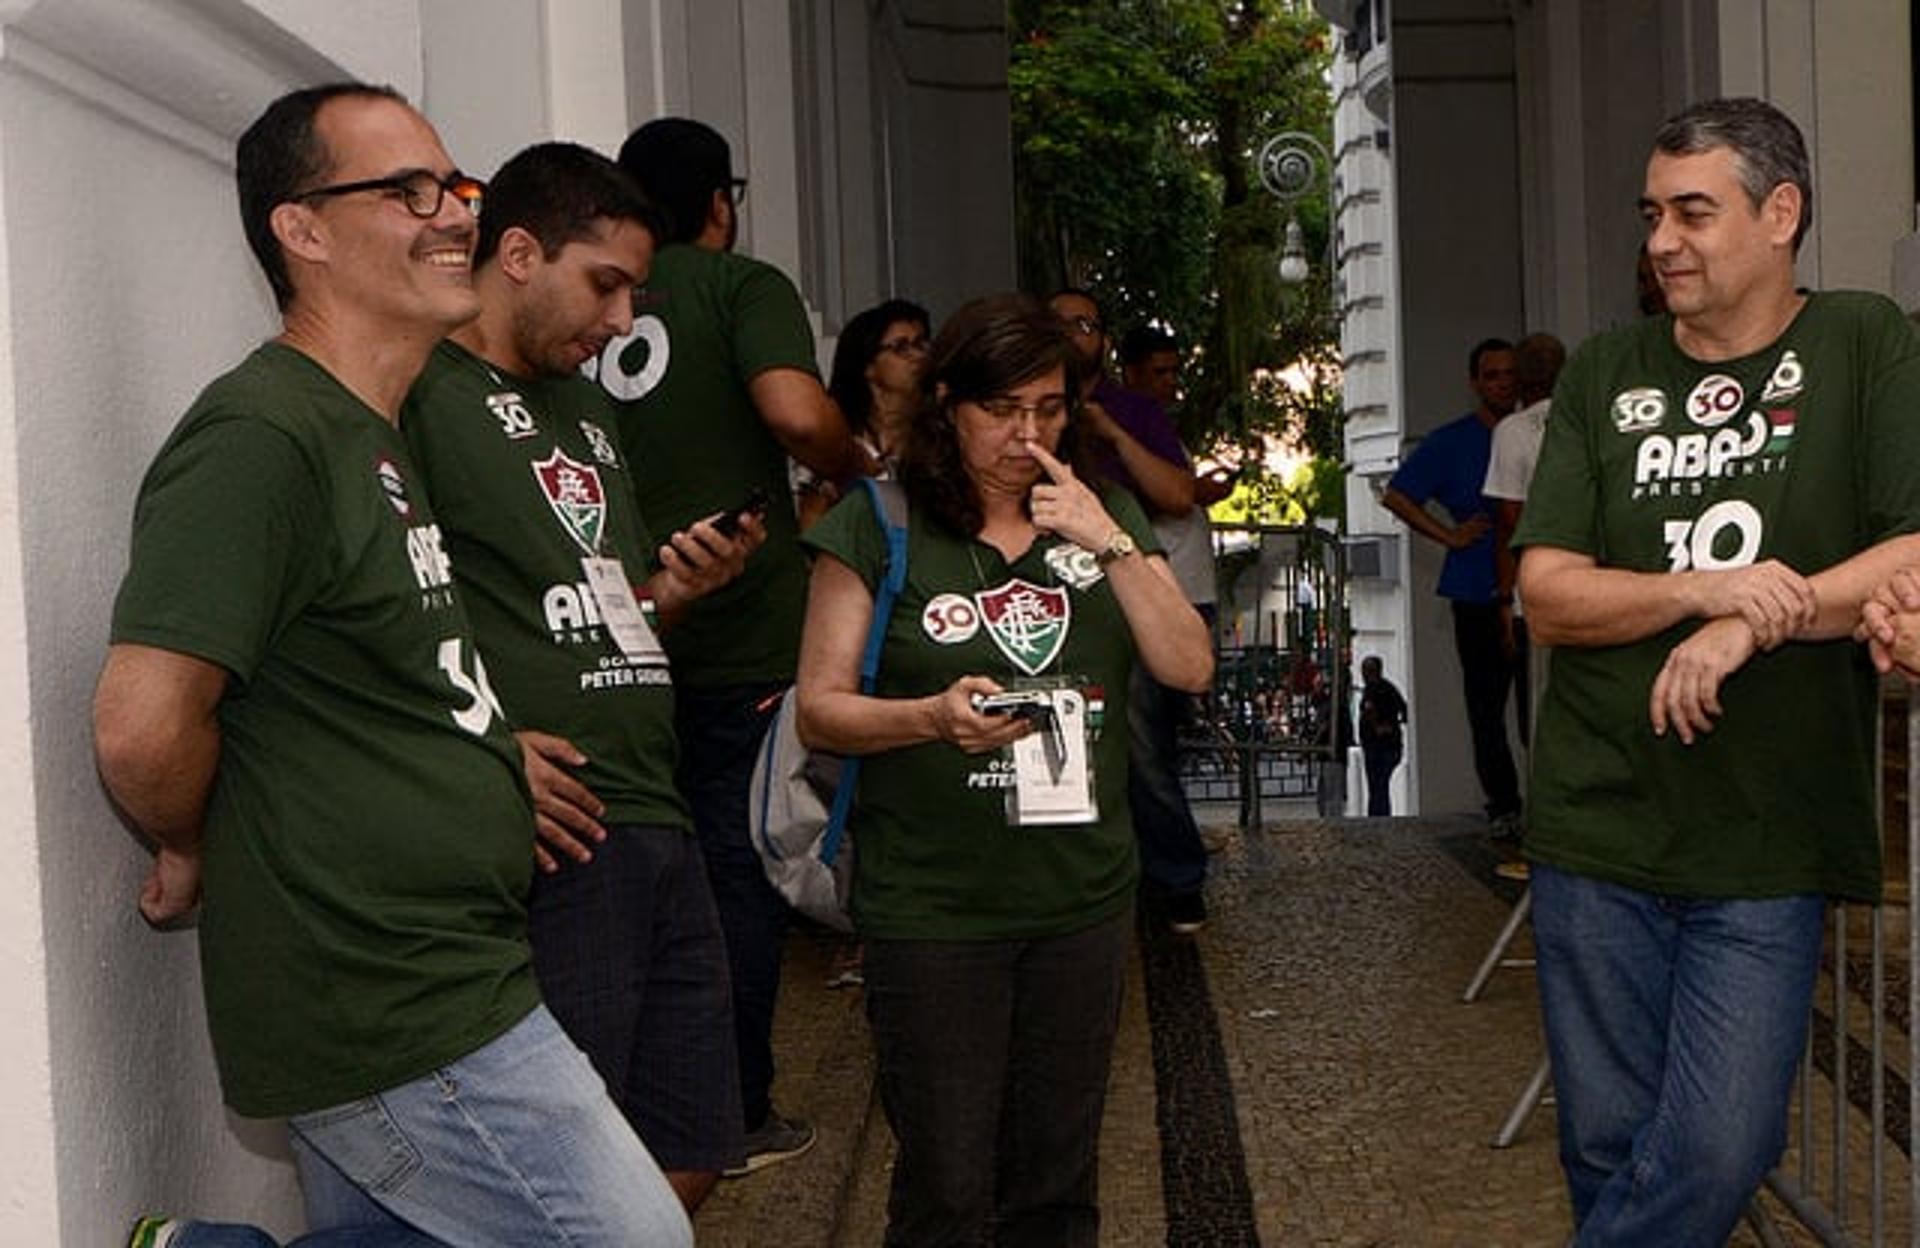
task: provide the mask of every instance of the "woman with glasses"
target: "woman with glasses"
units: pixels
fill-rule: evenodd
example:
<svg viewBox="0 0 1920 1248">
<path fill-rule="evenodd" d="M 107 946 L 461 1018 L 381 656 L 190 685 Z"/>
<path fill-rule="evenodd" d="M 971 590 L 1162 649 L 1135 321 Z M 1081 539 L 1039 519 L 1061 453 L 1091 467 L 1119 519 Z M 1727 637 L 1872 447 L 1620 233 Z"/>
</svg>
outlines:
<svg viewBox="0 0 1920 1248">
<path fill-rule="evenodd" d="M 890 469 L 900 453 L 930 346 L 930 318 L 925 308 L 904 299 L 890 299 L 851 318 L 844 326 L 836 346 L 828 389 L 846 416 L 851 431 L 885 469 Z"/>
<path fill-rule="evenodd" d="M 884 1107 L 898 1141 L 886 1244 L 1094 1245 L 1098 1240 L 1097 1145 L 1130 936 L 1137 863 L 1128 810 L 1125 692 L 1136 659 L 1161 682 L 1194 692 L 1208 688 L 1213 664 L 1206 630 L 1153 547 L 1150 525 L 1125 491 L 1089 487 L 1075 466 L 1083 439 L 1073 401 L 1079 360 L 1059 319 L 1035 300 L 1010 294 L 968 303 L 939 331 L 897 473 L 910 507 L 906 584 L 888 619 L 875 689 L 863 694 L 857 672 L 887 554 L 867 494 L 852 494 L 804 537 L 816 558 L 797 685 L 799 732 L 811 746 L 864 757 L 850 830 L 857 848 L 853 912 L 866 942 L 867 1001 Z"/>
</svg>

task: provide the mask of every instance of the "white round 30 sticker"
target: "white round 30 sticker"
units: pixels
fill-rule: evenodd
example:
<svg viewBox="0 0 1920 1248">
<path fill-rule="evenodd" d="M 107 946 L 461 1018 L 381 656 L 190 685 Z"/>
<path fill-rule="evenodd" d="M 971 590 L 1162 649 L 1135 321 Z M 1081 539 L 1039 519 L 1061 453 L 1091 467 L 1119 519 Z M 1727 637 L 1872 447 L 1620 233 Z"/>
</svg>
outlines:
<svg viewBox="0 0 1920 1248">
<path fill-rule="evenodd" d="M 961 595 L 948 593 L 939 595 L 932 599 L 923 611 L 922 624 L 927 636 L 939 644 L 957 644 L 967 641 L 977 634 L 979 626 L 978 610 L 969 599 Z"/>
</svg>

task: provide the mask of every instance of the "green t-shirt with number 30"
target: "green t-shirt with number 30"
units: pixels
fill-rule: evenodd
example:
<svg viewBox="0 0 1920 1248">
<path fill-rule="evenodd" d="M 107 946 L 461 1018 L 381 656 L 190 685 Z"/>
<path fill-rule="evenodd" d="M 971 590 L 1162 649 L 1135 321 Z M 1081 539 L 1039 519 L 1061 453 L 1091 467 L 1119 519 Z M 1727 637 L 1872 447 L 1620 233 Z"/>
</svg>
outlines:
<svg viewBox="0 0 1920 1248">
<path fill-rule="evenodd" d="M 1774 343 L 1742 359 L 1700 362 L 1677 348 L 1669 317 L 1649 320 L 1594 339 L 1574 355 L 1556 388 L 1541 456 L 1514 543 L 1555 547 L 1593 556 L 1601 566 L 1647 573 L 1734 569 L 1774 559 L 1809 577 L 1895 535 L 1920 530 L 1920 348 L 1912 327 L 1888 299 L 1854 292 L 1815 293 Z M 1876 678 L 1861 646 L 1850 640 L 1792 641 L 1750 659 L 1722 683 L 1720 719 L 1689 747 L 1673 731 L 1656 738 L 1648 716 L 1651 687 L 1672 649 L 1701 625 L 1692 619 L 1630 645 L 1555 647 L 1534 742 L 1527 850 L 1550 865 L 1657 893 L 1701 897 L 1763 897 L 1812 892 L 1869 900 L 1879 895 L 1879 853 L 1873 798 Z"/>
<path fill-rule="evenodd" d="M 204 390 L 150 467 L 136 505 L 130 566 L 115 606 L 111 639 L 192 655 L 232 673 L 218 712 L 222 749 L 206 815 L 200 944 L 210 1028 L 227 1103 L 246 1116 L 283 1116 L 341 1104 L 416 1078 L 502 1034 L 538 1003 L 525 934 L 533 829 L 518 753 L 495 704 L 427 497 L 398 432 L 304 354 L 270 343 Z"/>
</svg>

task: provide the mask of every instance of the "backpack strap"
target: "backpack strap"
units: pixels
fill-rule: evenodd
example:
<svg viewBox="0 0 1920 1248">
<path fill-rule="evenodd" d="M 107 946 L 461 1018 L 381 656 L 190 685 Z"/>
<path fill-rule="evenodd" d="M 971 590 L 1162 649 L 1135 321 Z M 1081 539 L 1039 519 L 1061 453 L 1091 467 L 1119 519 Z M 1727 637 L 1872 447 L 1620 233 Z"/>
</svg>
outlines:
<svg viewBox="0 0 1920 1248">
<path fill-rule="evenodd" d="M 893 607 L 904 586 L 907 570 L 908 525 L 909 511 L 906 495 L 898 482 L 862 477 L 856 483 L 867 492 L 877 522 L 881 528 L 888 548 L 884 573 L 874 596 L 872 616 L 860 666 L 860 687 L 863 694 L 871 694 L 876 684 L 879 663 Z M 831 867 L 837 857 L 857 785 L 860 759 L 856 756 L 844 759 L 827 826 L 821 841 L 818 860 Z"/>
<path fill-rule="evenodd" d="M 908 505 L 904 491 L 897 481 L 881 481 L 862 477 L 858 482 L 867 492 L 887 543 L 887 558 L 883 577 L 874 598 L 873 614 L 860 668 L 862 693 L 871 693 L 877 676 L 880 656 L 894 603 L 904 586 L 907 571 Z"/>
</svg>

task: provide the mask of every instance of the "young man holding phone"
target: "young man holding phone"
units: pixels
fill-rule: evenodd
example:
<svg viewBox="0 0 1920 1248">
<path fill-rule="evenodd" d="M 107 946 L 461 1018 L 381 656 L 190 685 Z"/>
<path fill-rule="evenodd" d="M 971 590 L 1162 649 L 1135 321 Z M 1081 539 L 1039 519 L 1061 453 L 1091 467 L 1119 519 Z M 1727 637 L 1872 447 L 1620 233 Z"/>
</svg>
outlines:
<svg viewBox="0 0 1920 1248">
<path fill-rule="evenodd" d="M 647 277 L 656 226 L 653 208 L 609 159 L 574 144 L 544 143 L 513 156 L 494 177 L 473 260 L 480 315 L 436 347 L 407 401 L 400 427 L 439 507 L 446 547 L 503 709 L 519 739 L 537 816 L 539 866 L 528 908 L 534 967 L 550 1010 L 589 1057 L 688 1210 L 697 1206 L 721 1171 L 740 1163 L 742 1143 L 725 946 L 686 801 L 675 788 L 674 681 L 660 643 L 694 600 L 733 579 L 763 534 L 748 505 L 651 534 L 611 431 L 614 417 L 603 394 L 574 369 L 632 323 L 632 291 Z"/>
</svg>

